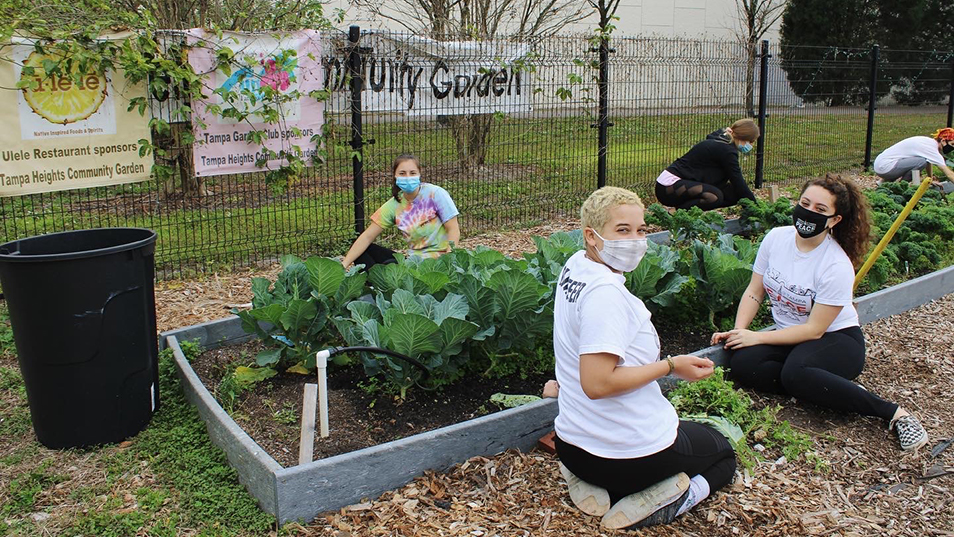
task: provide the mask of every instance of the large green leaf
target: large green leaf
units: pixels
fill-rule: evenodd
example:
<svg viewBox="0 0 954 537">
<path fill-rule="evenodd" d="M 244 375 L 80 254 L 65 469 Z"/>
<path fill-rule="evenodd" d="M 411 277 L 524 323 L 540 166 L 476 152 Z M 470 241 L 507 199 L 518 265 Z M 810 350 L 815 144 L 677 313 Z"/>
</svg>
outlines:
<svg viewBox="0 0 954 537">
<path fill-rule="evenodd" d="M 472 258 L 476 264 L 485 267 L 492 266 L 504 260 L 505 256 L 501 253 L 495 250 L 485 247 L 479 246 L 474 250 Z"/>
<path fill-rule="evenodd" d="M 443 290 L 451 281 L 450 277 L 444 273 L 433 271 L 418 273 L 415 278 L 422 284 L 425 286 L 428 294 L 436 294 Z"/>
<path fill-rule="evenodd" d="M 268 322 L 276 326 L 281 326 L 281 317 L 285 310 L 283 306 L 279 304 L 271 304 L 261 308 L 252 309 L 247 311 L 251 316 L 258 320 Z"/>
<path fill-rule="evenodd" d="M 307 268 L 303 262 L 299 261 L 295 262 L 290 261 L 297 258 L 293 256 L 287 256 L 283 258 L 283 269 L 276 281 L 274 287 L 274 297 L 284 303 L 294 299 L 303 299 L 308 297 L 311 293 L 311 286 L 309 282 L 310 276 Z M 284 265 L 284 261 L 289 261 L 289 264 Z"/>
<path fill-rule="evenodd" d="M 494 290 L 484 286 L 482 282 L 472 275 L 462 275 L 460 284 L 456 290 L 467 300 L 469 307 L 468 317 L 485 329 L 494 326 L 495 305 L 494 298 Z"/>
<path fill-rule="evenodd" d="M 408 287 L 407 281 L 410 277 L 409 269 L 405 266 L 400 264 L 377 264 L 372 266 L 368 273 L 368 278 L 375 290 L 382 292 L 389 297 L 396 289 Z"/>
<path fill-rule="evenodd" d="M 440 352 L 442 342 L 439 333 L 439 326 L 431 320 L 421 315 L 412 313 L 396 313 L 390 318 L 390 323 L 387 327 L 389 348 L 413 358 L 420 357 L 423 353 Z"/>
<path fill-rule="evenodd" d="M 252 304 L 254 308 L 262 307 L 272 302 L 272 294 L 270 290 L 271 285 L 271 281 L 266 278 L 254 277 L 256 278 L 252 278 L 252 289 L 253 297 Z"/>
<path fill-rule="evenodd" d="M 476 334 L 480 327 L 474 323 L 454 317 L 449 317 L 444 319 L 440 326 L 440 332 L 444 354 L 458 354 L 460 350 L 459 344 Z"/>
<path fill-rule="evenodd" d="M 275 364 L 279 362 L 283 348 L 273 348 L 260 351 L 256 357 L 256 363 L 260 366 L 265 366 Z"/>
<path fill-rule="evenodd" d="M 329 258 L 311 257 L 304 263 L 310 276 L 309 283 L 312 289 L 316 292 L 329 298 L 335 297 L 339 288 L 345 277 L 345 271 L 341 263 Z"/>
<path fill-rule="evenodd" d="M 338 308 L 346 304 L 350 301 L 362 295 L 366 290 L 367 273 L 362 272 L 352 275 L 346 276 L 339 288 L 334 296 L 335 302 Z"/>
<path fill-rule="evenodd" d="M 643 259 L 635 269 L 626 275 L 626 287 L 636 296 L 644 300 L 650 298 L 655 295 L 657 283 L 667 274 L 666 270 L 660 263 L 661 259 L 655 255 L 647 253 Z"/>
<path fill-rule="evenodd" d="M 662 307 L 670 307 L 674 304 L 679 292 L 685 284 L 689 281 L 689 277 L 676 273 L 672 273 L 669 277 L 664 279 L 661 286 L 653 296 L 649 297 L 650 301 Z"/>
<path fill-rule="evenodd" d="M 362 300 L 357 300 L 349 303 L 346 307 L 351 313 L 351 318 L 360 324 L 369 319 L 374 319 L 381 320 L 381 315 L 376 305 Z"/>
<path fill-rule="evenodd" d="M 437 306 L 433 314 L 430 318 L 440 325 L 445 319 L 454 318 L 462 320 L 466 318 L 470 308 L 465 297 L 461 295 L 450 293 Z"/>
<path fill-rule="evenodd" d="M 297 299 L 290 302 L 286 310 L 280 317 L 281 325 L 287 333 L 305 329 L 314 321 L 318 312 L 318 308 L 315 302 Z"/>
<path fill-rule="evenodd" d="M 410 292 L 410 291 L 402 289 L 396 289 L 392 295 L 391 300 L 391 307 L 402 313 L 414 313 L 422 316 L 426 316 L 425 310 L 418 301 L 415 295 Z"/>
<path fill-rule="evenodd" d="M 259 324 L 259 320 L 250 313 L 250 310 L 237 311 L 237 315 L 241 320 L 241 324 L 243 331 L 250 334 L 254 333 L 263 339 L 268 337 L 268 333 L 263 330 Z"/>
<path fill-rule="evenodd" d="M 541 296 L 546 292 L 546 288 L 530 275 L 522 272 L 512 271 L 501 271 L 494 274 L 488 282 L 488 286 L 494 290 L 494 302 L 497 308 L 497 320 L 504 322 L 515 319 L 523 315 L 527 315 L 537 308 Z"/>
</svg>

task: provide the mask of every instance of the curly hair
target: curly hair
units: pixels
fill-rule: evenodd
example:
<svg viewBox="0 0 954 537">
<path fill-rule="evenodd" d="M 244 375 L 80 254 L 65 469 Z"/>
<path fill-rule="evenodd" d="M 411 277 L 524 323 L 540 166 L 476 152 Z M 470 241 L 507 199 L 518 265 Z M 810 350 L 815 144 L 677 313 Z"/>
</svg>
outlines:
<svg viewBox="0 0 954 537">
<path fill-rule="evenodd" d="M 870 207 L 867 199 L 857 184 L 853 180 L 842 177 L 840 174 L 828 173 L 824 177 L 809 180 L 803 185 L 799 197 L 808 187 L 817 185 L 825 189 L 835 197 L 835 214 L 842 216 L 842 220 L 832 228 L 831 232 L 834 238 L 846 253 L 856 268 L 861 264 L 868 250 L 871 237 L 871 220 Z"/>
<path fill-rule="evenodd" d="M 610 217 L 609 211 L 616 206 L 632 204 L 644 209 L 643 203 L 638 195 L 626 189 L 610 186 L 604 186 L 591 194 L 584 202 L 581 208 L 581 226 L 601 231 Z"/>
<path fill-rule="evenodd" d="M 940 128 L 930 136 L 937 141 L 954 141 L 954 128 L 948 128 Z"/>
</svg>

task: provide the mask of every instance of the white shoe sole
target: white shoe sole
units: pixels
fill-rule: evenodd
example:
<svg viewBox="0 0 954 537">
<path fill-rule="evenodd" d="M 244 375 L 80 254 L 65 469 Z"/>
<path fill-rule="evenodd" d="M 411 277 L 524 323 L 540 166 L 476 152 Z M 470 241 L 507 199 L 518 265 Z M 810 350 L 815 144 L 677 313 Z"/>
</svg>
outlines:
<svg viewBox="0 0 954 537">
<path fill-rule="evenodd" d="M 675 501 L 689 488 L 690 480 L 686 473 L 679 473 L 655 484 L 639 492 L 626 496 L 614 505 L 610 509 L 602 518 L 601 525 L 606 528 L 615 530 L 629 527 L 641 521 L 654 513 L 659 509 Z"/>
<path fill-rule="evenodd" d="M 564 479 L 567 483 L 570 497 L 573 502 L 580 510 L 589 515 L 594 516 L 602 516 L 607 513 L 610 507 L 610 501 L 608 492 L 602 488 L 583 481 L 570 471 L 560 461 L 559 465 L 560 471 Z"/>
</svg>

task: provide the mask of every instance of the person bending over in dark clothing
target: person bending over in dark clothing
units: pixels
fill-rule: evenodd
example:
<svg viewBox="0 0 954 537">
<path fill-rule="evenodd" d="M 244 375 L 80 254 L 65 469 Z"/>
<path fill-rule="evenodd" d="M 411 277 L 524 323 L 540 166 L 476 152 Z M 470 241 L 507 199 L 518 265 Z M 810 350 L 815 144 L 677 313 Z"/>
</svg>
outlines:
<svg viewBox="0 0 954 537">
<path fill-rule="evenodd" d="M 729 127 L 712 132 L 703 141 L 698 143 L 664 170 L 656 180 L 655 194 L 659 202 L 669 207 L 688 209 L 697 206 L 704 210 L 708 210 L 736 205 L 741 198 L 757 199 L 746 184 L 739 163 L 739 153 L 749 153 L 761 133 L 755 121 L 747 118 L 736 121 Z"/>
</svg>

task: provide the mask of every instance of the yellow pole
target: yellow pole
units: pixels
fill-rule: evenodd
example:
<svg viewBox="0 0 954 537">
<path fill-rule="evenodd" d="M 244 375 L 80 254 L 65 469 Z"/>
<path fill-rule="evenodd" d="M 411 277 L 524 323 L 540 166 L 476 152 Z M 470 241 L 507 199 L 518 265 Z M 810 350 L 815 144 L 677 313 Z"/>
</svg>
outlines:
<svg viewBox="0 0 954 537">
<path fill-rule="evenodd" d="M 857 287 L 886 247 L 908 215 L 912 212 L 917 203 L 932 183 L 932 178 L 929 176 L 924 179 L 919 187 L 902 211 L 860 269 L 855 277 L 853 289 Z"/>
</svg>

